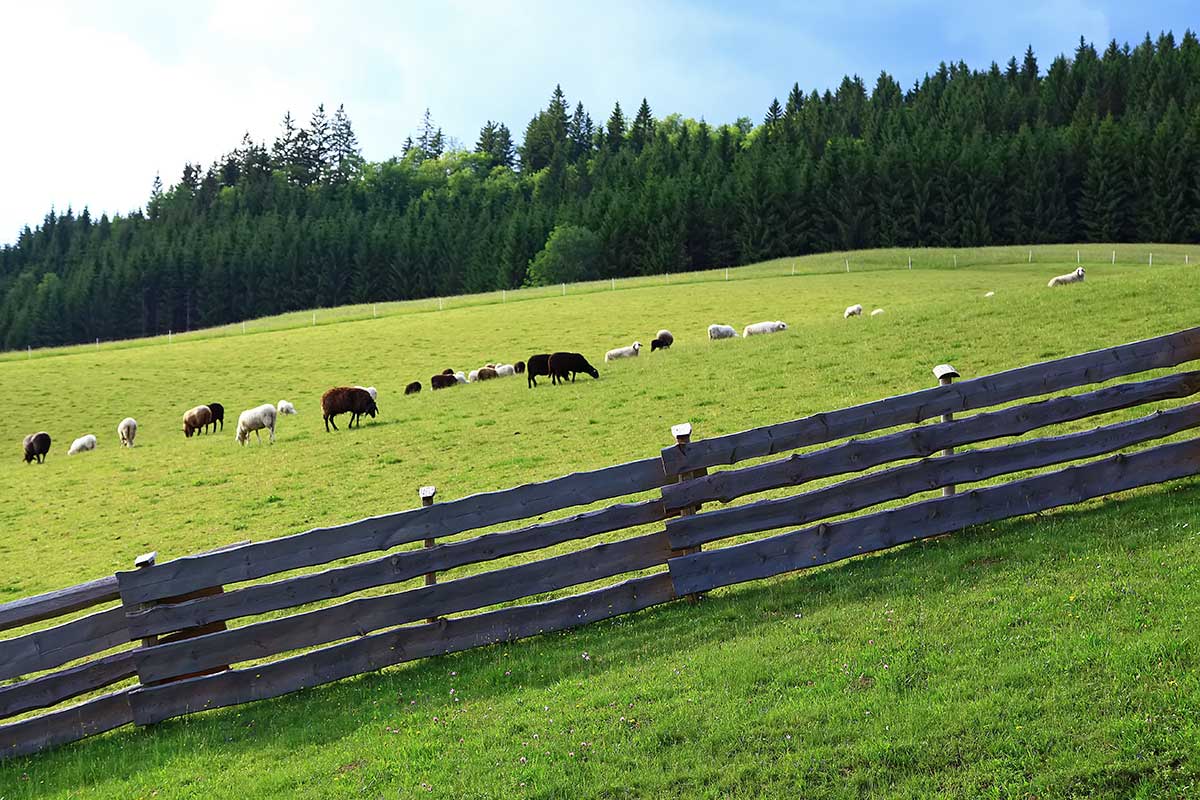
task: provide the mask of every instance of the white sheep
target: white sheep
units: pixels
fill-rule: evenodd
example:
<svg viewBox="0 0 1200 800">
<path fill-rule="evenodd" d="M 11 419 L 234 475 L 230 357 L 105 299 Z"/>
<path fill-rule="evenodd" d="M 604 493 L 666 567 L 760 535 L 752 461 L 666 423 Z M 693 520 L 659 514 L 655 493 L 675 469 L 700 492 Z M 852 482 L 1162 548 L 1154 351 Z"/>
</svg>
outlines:
<svg viewBox="0 0 1200 800">
<path fill-rule="evenodd" d="M 68 451 L 68 455 L 73 455 L 95 449 L 97 441 L 95 435 L 88 434 L 73 441 Z"/>
<path fill-rule="evenodd" d="M 244 446 L 248 440 L 249 433 L 253 431 L 261 445 L 260 429 L 268 429 L 270 442 L 275 443 L 275 429 L 277 413 L 275 408 L 271 403 L 241 412 L 238 421 L 235 441 Z"/>
<path fill-rule="evenodd" d="M 846 308 L 844 312 L 844 320 L 854 316 L 861 316 L 863 312 L 863 308 L 861 304 L 856 304 Z"/>
<path fill-rule="evenodd" d="M 992 291 L 988 291 L 982 296 L 985 298 L 990 298 L 994 296 L 996 292 Z"/>
<path fill-rule="evenodd" d="M 278 402 L 277 409 L 279 415 L 295 415 L 298 413 L 292 403 L 286 400 L 281 400 Z"/>
<path fill-rule="evenodd" d="M 373 401 L 377 401 L 377 389 L 374 387 L 368 387 L 358 386 L 354 388 L 362 389 L 368 393 Z"/>
<path fill-rule="evenodd" d="M 880 308 L 875 308 L 870 314 L 871 317 L 879 316 L 885 313 L 884 309 Z"/>
<path fill-rule="evenodd" d="M 708 335 L 711 340 L 716 340 L 732 338 L 737 338 L 739 333 L 731 326 L 723 324 L 713 324 L 708 327 Z"/>
<path fill-rule="evenodd" d="M 468 377 L 461 371 L 457 371 L 453 374 L 458 384 L 463 384 L 468 383 Z"/>
<path fill-rule="evenodd" d="M 613 360 L 638 356 L 643 344 L 635 340 L 631 345 L 613 349 L 607 352 L 605 356 L 605 361 L 609 362 Z"/>
<path fill-rule="evenodd" d="M 1046 286 L 1051 287 L 1085 281 L 1085 268 L 1079 267 L 1070 273 L 1053 277 Z"/>
<path fill-rule="evenodd" d="M 127 417 L 120 422 L 117 427 L 117 431 L 120 438 L 121 445 L 125 447 L 133 447 L 135 438 L 137 433 L 137 422 L 133 418 Z"/>
<path fill-rule="evenodd" d="M 749 337 L 755 335 L 767 334 L 787 330 L 787 324 L 781 321 L 765 321 L 745 326 L 743 333 L 743 338 Z"/>
<path fill-rule="evenodd" d="M 478 381 L 479 369 L 474 369 L 469 372 L 466 379 L 466 382 L 473 383 Z"/>
<path fill-rule="evenodd" d="M 514 365 L 508 364 L 502 364 L 495 367 L 498 377 L 514 376 L 516 374 Z"/>
</svg>

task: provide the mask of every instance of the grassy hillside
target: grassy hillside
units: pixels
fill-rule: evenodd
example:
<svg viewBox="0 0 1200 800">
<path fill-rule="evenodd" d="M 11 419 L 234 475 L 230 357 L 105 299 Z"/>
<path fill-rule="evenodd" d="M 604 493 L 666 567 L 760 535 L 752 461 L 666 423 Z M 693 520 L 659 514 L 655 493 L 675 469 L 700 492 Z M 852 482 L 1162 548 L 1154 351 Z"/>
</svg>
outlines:
<svg viewBox="0 0 1200 800">
<path fill-rule="evenodd" d="M 1190 481 L 1078 510 L 993 526 L 815 573 L 715 593 L 699 607 L 668 607 L 571 633 L 402 667 L 300 695 L 100 739 L 0 768 L 0 797 L 65 796 L 410 796 L 426 785 L 441 796 L 621 796 L 898 795 L 1185 796 L 1198 779 L 1196 607 L 1200 482 Z M 722 273 L 538 292 L 539 297 L 467 298 L 433 304 L 347 310 L 339 323 L 301 326 L 302 314 L 255 322 L 245 336 L 230 330 L 0 361 L 7 410 L 0 423 L 11 456 L 0 461 L 0 602 L 111 572 L 149 549 L 169 558 L 247 538 L 258 540 L 416 505 L 416 487 L 436 483 L 442 500 L 652 455 L 670 441 L 669 425 L 689 419 L 703 438 L 928 386 L 933 364 L 949 361 L 966 377 L 1194 326 L 1200 316 L 1200 269 L 1187 249 L 1156 245 L 1154 267 L 1127 246 L 1114 267 L 1107 247 L 1085 250 L 1086 284 L 1050 291 L 1045 280 L 1075 267 L 1073 248 L 984 251 L 921 253 L 906 270 L 906 253 L 884 252 L 838 255 L 763 264 Z M 580 350 L 600 366 L 601 380 L 529 390 L 521 377 L 430 393 L 429 375 L 558 348 Z M 381 416 L 356 430 L 325 434 L 316 400 L 329 385 L 379 386 Z M 276 446 L 236 447 L 232 429 L 238 410 L 282 398 L 294 401 L 301 415 L 281 419 Z M 223 402 L 231 427 L 217 436 L 184 439 L 178 418 L 191 404 Z M 790 331 L 747 341 L 708 342 L 703 331 L 710 322 L 744 323 L 783 318 Z M 646 345 L 660 326 L 675 331 L 675 348 L 605 367 L 603 351 L 639 338 Z M 19 457 L 21 436 L 43 428 L 56 439 L 47 464 L 27 467 Z M 138 447 L 122 452 L 114 428 L 126 414 L 139 420 Z M 854 302 L 887 310 L 880 318 L 843 321 L 841 309 Z M 88 432 L 99 436 L 97 451 L 67 458 L 69 441 Z M 416 398 L 400 394 L 414 378 L 427 384 Z"/>
</svg>

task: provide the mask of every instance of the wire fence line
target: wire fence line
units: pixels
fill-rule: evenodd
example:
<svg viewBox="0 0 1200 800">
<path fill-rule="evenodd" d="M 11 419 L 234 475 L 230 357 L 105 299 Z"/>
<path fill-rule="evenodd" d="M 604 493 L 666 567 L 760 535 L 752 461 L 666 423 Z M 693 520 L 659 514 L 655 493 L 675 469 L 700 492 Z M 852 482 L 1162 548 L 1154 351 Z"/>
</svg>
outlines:
<svg viewBox="0 0 1200 800">
<path fill-rule="evenodd" d="M 605 292 L 664 286 L 831 274 L 899 270 L 947 270 L 1028 265 L 1032 264 L 1098 266 L 1200 266 L 1200 246 L 1172 244 L 1065 244 L 957 249 L 953 248 L 903 248 L 838 252 L 781 258 L 745 266 L 617 278 L 547 286 L 502 289 L 482 293 L 357 304 L 298 311 L 187 331 L 168 330 L 153 336 L 70 345 L 0 352 L 0 362 L 75 354 L 89 350 L 124 349 L 189 342 L 339 323 L 535 300 L 570 297 Z"/>
</svg>

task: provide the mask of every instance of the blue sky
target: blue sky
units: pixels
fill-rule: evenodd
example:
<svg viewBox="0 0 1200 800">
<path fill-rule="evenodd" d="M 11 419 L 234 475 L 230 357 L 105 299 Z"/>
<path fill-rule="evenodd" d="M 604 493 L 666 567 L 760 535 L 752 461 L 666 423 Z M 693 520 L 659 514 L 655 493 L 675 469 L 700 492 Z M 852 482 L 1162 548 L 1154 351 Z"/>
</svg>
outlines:
<svg viewBox="0 0 1200 800">
<path fill-rule="evenodd" d="M 760 118 L 773 96 L 783 98 L 794 81 L 806 89 L 834 87 L 844 74 L 860 74 L 869 85 L 884 68 L 907 87 L 942 61 L 965 60 L 972 68 L 1006 60 L 1032 44 L 1044 68 L 1058 52 L 1072 52 L 1081 34 L 1101 49 L 1111 38 L 1136 44 L 1146 33 L 1172 29 L 1178 38 L 1196 20 L 1194 1 L 1151 0 L 1138 3 L 1082 0 L 1009 0 L 1003 3 L 891 0 L 808 3 L 625 2 L 588 3 L 548 0 L 425 3 L 213 0 L 177 4 L 134 0 L 109 4 L 87 2 L 13 2 L 0 7 L 0 27 L 7 33 L 0 54 L 0 74 L 5 75 L 6 122 L 0 130 L 0 242 L 12 242 L 23 225 L 37 223 L 51 206 L 121 213 L 143 205 L 156 172 L 173 184 L 187 161 L 208 163 L 237 144 L 246 129 L 258 139 L 273 138 L 285 110 L 305 121 L 316 104 L 346 105 L 367 158 L 377 160 L 396 154 L 428 106 L 446 134 L 470 146 L 486 119 L 505 121 L 517 136 L 559 82 L 572 104 L 580 99 L 597 120 L 606 118 L 615 100 L 631 112 L 645 95 L 657 116 L 674 112 L 715 122 Z"/>
</svg>

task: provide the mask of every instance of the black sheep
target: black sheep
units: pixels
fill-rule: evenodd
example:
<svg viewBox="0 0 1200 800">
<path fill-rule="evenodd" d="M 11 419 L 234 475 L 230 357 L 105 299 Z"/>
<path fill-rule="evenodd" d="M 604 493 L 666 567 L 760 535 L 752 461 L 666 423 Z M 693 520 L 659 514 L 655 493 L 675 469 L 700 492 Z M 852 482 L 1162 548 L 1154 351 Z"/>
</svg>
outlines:
<svg viewBox="0 0 1200 800">
<path fill-rule="evenodd" d="M 32 462 L 36 459 L 39 464 L 43 462 L 51 446 L 51 438 L 48 433 L 43 431 L 26 436 L 23 441 L 23 446 L 24 460 L 27 464 Z"/>
<path fill-rule="evenodd" d="M 530 389 L 537 386 L 536 379 L 537 376 L 549 376 L 549 362 L 550 354 L 543 354 L 530 355 L 527 364 L 527 383 Z"/>
<path fill-rule="evenodd" d="M 457 385 L 457 378 L 452 374 L 443 374 L 432 375 L 430 381 L 432 390 L 437 390 L 451 387 Z"/>
<path fill-rule="evenodd" d="M 548 368 L 553 384 L 566 381 L 569 375 L 571 382 L 575 382 L 576 373 L 582 372 L 590 375 L 598 380 L 599 372 L 579 353 L 557 352 L 550 356 L 548 363 Z"/>
<path fill-rule="evenodd" d="M 215 432 L 219 422 L 221 431 L 223 430 L 224 407 L 219 403 L 208 403 L 211 414 L 211 418 L 210 422 L 213 432 Z M 204 430 L 207 432 L 207 425 Z"/>
<path fill-rule="evenodd" d="M 526 363 L 523 361 L 517 361 L 514 367 L 515 374 L 524 374 L 526 370 Z"/>
<path fill-rule="evenodd" d="M 415 381 L 408 384 L 405 389 L 405 395 L 415 394 L 420 392 L 422 388 L 422 384 L 418 381 Z"/>
</svg>

